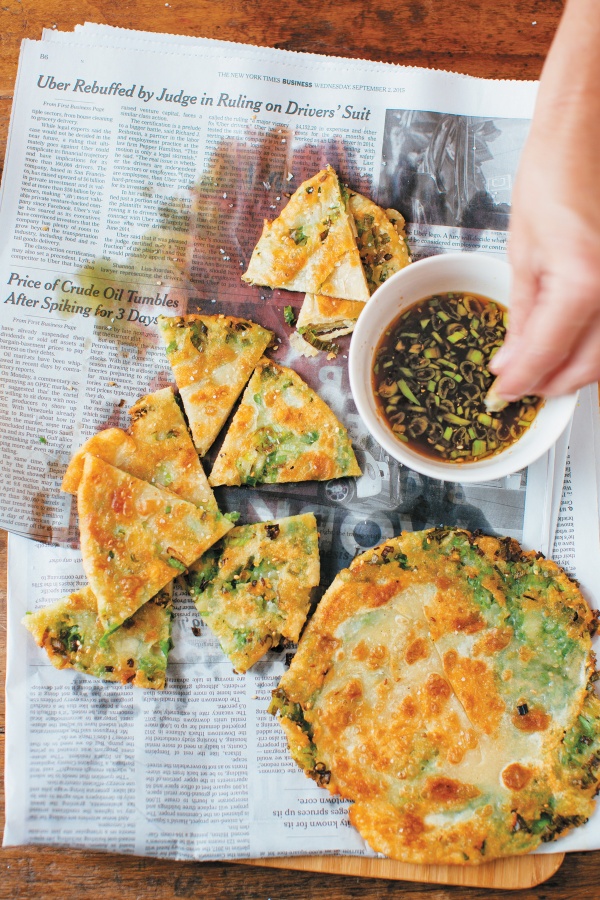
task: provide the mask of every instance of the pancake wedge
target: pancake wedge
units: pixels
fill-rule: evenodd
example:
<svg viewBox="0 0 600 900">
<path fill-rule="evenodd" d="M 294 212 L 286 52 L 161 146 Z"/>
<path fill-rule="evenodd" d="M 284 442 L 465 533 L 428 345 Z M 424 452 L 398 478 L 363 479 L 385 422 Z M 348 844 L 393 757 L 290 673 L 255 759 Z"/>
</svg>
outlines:
<svg viewBox="0 0 600 900">
<path fill-rule="evenodd" d="M 38 645 L 45 649 L 52 664 L 59 669 L 68 668 L 109 681 L 131 684 L 138 687 L 164 689 L 168 654 L 171 646 L 172 584 L 169 584 L 114 631 L 108 635 L 98 617 L 98 606 L 96 598 L 89 586 L 24 617 L 23 623 L 32 634 Z"/>
<path fill-rule="evenodd" d="M 349 193 L 349 208 L 355 223 L 358 247 L 370 294 L 393 274 L 411 262 L 404 230 L 404 219 L 400 213 L 392 209 L 384 210 L 364 196 L 354 192 Z M 297 329 L 304 339 L 319 349 L 328 349 L 322 346 L 323 341 L 333 340 L 353 331 L 355 324 L 364 308 L 364 303 L 328 297 L 321 294 L 307 293 L 297 320 Z"/>
<path fill-rule="evenodd" d="M 133 421 L 127 432 L 117 428 L 106 429 L 93 436 L 74 454 L 63 479 L 62 490 L 76 494 L 80 482 L 86 452 L 138 478 L 166 488 L 199 507 L 217 512 L 217 504 L 195 449 L 181 410 L 171 388 L 166 388 L 139 399 L 129 411 Z"/>
<path fill-rule="evenodd" d="M 231 528 L 231 523 L 219 514 L 200 509 L 171 493 L 132 476 L 87 453 L 77 495 L 83 567 L 90 586 L 98 601 L 98 614 L 106 630 L 117 627 L 197 559 L 217 540 Z"/>
<path fill-rule="evenodd" d="M 312 513 L 236 527 L 217 545 L 209 550 L 190 569 L 184 578 L 200 615 L 218 638 L 222 648 L 238 672 L 244 672 L 282 639 L 297 641 L 309 609 L 312 588 L 318 586 L 320 575 L 317 522 Z"/>
<path fill-rule="evenodd" d="M 247 270 L 241 278 L 247 283 L 295 291 L 318 293 L 349 300 L 367 301 L 369 293 L 356 242 L 354 223 L 348 208 L 348 194 L 340 185 L 335 171 L 329 165 L 299 186 L 277 219 L 271 222 L 265 220 L 262 234 L 254 250 Z"/>
<path fill-rule="evenodd" d="M 293 757 L 306 773 L 333 792 L 353 801 L 349 819 L 374 850 L 407 862 L 475 865 L 499 857 L 526 853 L 584 823 L 593 811 L 600 766 L 600 702 L 592 686 L 597 676 L 590 640 L 597 624 L 578 588 L 553 562 L 523 551 L 515 541 L 442 528 L 405 534 L 359 556 L 335 578 L 302 636 L 297 653 L 274 694 L 271 711 L 280 715 Z"/>
<path fill-rule="evenodd" d="M 265 358 L 260 362 L 252 376 L 228 431 L 209 478 L 211 486 L 322 480 L 361 474 L 346 430 L 326 404 L 292 369 L 280 366 Z"/>
<path fill-rule="evenodd" d="M 357 231 L 357 242 L 370 293 L 371 294 L 392 275 L 409 264 L 411 260 L 404 230 L 405 221 L 402 215 L 394 209 L 383 210 L 372 201 L 360 194 L 351 192 L 349 203 Z"/>
<path fill-rule="evenodd" d="M 189 315 L 175 318 L 157 317 L 160 331 L 190 426 L 194 443 L 200 456 L 204 456 L 212 444 L 261 356 L 273 338 L 273 333 L 251 321 L 222 315 L 215 316 Z"/>
<path fill-rule="evenodd" d="M 297 321 L 297 329 L 304 339 L 313 344 L 315 337 L 319 341 L 332 340 L 352 332 L 359 316 L 365 307 L 365 303 L 329 297 L 319 294 L 306 293 Z"/>
</svg>

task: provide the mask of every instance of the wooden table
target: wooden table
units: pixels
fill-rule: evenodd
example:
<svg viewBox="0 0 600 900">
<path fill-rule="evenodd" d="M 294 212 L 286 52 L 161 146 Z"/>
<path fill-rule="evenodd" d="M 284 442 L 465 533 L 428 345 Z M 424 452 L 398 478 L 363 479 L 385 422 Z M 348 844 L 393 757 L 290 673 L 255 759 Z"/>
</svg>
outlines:
<svg viewBox="0 0 600 900">
<path fill-rule="evenodd" d="M 86 20 L 154 31 L 198 35 L 297 50 L 448 69 L 479 76 L 501 78 L 537 78 L 563 8 L 560 0 L 348 0 L 304 0 L 300 3 L 274 5 L 266 0 L 220 2 L 216 0 L 123 0 L 118 4 L 88 0 L 3 0 L 0 12 L 2 50 L 0 72 L 0 159 L 4 156 L 20 40 L 40 37 L 43 26 L 67 31 Z M 199 898 L 234 900 L 341 900 L 346 897 L 376 900 L 398 895 L 410 900 L 487 900 L 506 895 L 496 891 L 276 870 L 221 863 L 177 863 L 97 853 L 26 847 L 1 850 L 0 898 L 76 900 Z M 556 875 L 542 886 L 514 894 L 523 900 L 596 900 L 600 894 L 600 853 L 569 854 Z M 0 665 L 4 664 L 6 594 L 0 591 Z M 0 531 L 0 568 L 6 572 L 6 535 Z M 0 741 L 4 743 L 3 708 Z"/>
</svg>

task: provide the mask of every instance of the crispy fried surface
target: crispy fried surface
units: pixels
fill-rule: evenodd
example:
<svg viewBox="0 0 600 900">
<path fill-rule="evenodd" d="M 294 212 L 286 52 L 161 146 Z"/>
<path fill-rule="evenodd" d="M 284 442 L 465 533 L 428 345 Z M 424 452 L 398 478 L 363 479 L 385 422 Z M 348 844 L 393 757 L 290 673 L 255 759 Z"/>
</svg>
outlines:
<svg viewBox="0 0 600 900">
<path fill-rule="evenodd" d="M 217 511 L 217 505 L 187 428 L 183 415 L 171 388 L 166 388 L 139 399 L 129 411 L 133 423 L 127 432 L 117 428 L 106 429 L 91 437 L 73 456 L 63 479 L 62 490 L 71 493 L 77 492 L 83 469 L 85 454 L 89 453 L 138 478 L 169 489 L 182 498 L 200 507 Z"/>
<path fill-rule="evenodd" d="M 522 552 L 515 541 L 473 535 L 455 528 L 402 535 L 360 556 L 335 579 L 305 631 L 297 653 L 274 696 L 272 711 L 279 711 L 296 762 L 328 789 L 354 801 L 350 819 L 373 848 L 395 858 L 415 862 L 477 864 L 497 857 L 526 852 L 586 821 L 592 811 L 600 763 L 600 703 L 591 686 L 595 676 L 590 634 L 596 623 L 576 585 L 552 562 Z"/>
<path fill-rule="evenodd" d="M 366 304 L 356 301 L 343 300 L 318 294 L 306 293 L 297 321 L 297 328 L 300 333 L 311 332 L 317 335 L 326 334 L 328 338 L 333 339 L 351 333 L 358 318 Z"/>
<path fill-rule="evenodd" d="M 394 209 L 383 210 L 372 201 L 360 194 L 351 192 L 349 206 L 356 226 L 358 247 L 368 286 L 371 294 L 392 275 L 410 263 L 410 257 L 404 229 L 405 222 L 403 216 Z"/>
<path fill-rule="evenodd" d="M 334 170 L 329 166 L 301 184 L 277 218 L 271 222 L 265 220 L 262 234 L 253 252 L 248 269 L 241 278 L 247 283 L 297 291 L 317 293 L 348 300 L 367 301 L 369 293 L 357 248 L 354 225 Z"/>
<path fill-rule="evenodd" d="M 23 623 L 33 635 L 39 646 L 45 649 L 53 665 L 59 669 L 68 668 L 109 681 L 129 683 L 135 686 L 156 689 L 164 689 L 167 660 L 170 644 L 172 609 L 172 583 L 145 604 L 117 630 L 107 635 L 98 617 L 98 604 L 93 592 L 87 587 L 24 617 Z"/>
<path fill-rule="evenodd" d="M 159 327 L 190 426 L 194 443 L 200 456 L 204 456 L 211 446 L 258 361 L 273 338 L 272 332 L 250 321 L 228 316 L 189 315 L 171 318 L 158 316 Z"/>
<path fill-rule="evenodd" d="M 257 367 L 246 389 L 209 478 L 210 485 L 230 485 L 293 482 L 307 480 L 321 480 L 361 474 L 346 431 L 326 404 L 293 370 L 263 359 Z"/>
<path fill-rule="evenodd" d="M 78 507 L 83 567 L 91 588 L 97 599 L 99 616 L 106 628 L 118 626 L 192 563 L 231 527 L 231 523 L 219 514 L 198 508 L 168 492 L 132 476 L 87 453 L 78 492 Z"/>
<path fill-rule="evenodd" d="M 348 206 L 354 221 L 359 252 L 370 294 L 393 274 L 410 263 L 410 257 L 404 231 L 404 220 L 400 213 L 391 209 L 385 211 L 367 198 L 357 193 L 350 193 Z M 364 303 L 307 292 L 297 320 L 297 328 L 300 333 L 326 334 L 330 340 L 352 332 L 356 322 L 365 307 Z"/>
<path fill-rule="evenodd" d="M 318 586 L 320 574 L 317 525 L 314 515 L 310 513 L 234 528 L 217 547 L 212 548 L 188 571 L 185 580 L 199 613 L 218 638 L 222 647 L 237 671 L 244 672 L 282 639 L 297 641 L 308 612 L 312 587 Z"/>
</svg>

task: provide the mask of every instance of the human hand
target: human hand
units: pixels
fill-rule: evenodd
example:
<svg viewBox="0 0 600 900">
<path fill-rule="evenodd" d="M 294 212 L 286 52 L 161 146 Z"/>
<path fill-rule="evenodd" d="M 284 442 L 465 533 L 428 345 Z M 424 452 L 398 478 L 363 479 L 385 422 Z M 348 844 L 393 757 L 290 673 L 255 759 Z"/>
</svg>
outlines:
<svg viewBox="0 0 600 900">
<path fill-rule="evenodd" d="M 565 68 L 577 66 L 573 59 L 573 24 L 567 21 L 544 71 L 531 132 L 523 154 L 514 191 L 508 256 L 513 266 L 513 282 L 507 339 L 488 367 L 499 376 L 495 385 L 497 393 L 509 402 L 527 394 L 554 396 L 567 393 L 600 379 L 600 91 L 597 83 L 575 86 L 564 75 Z M 588 79 L 600 72 L 597 45 L 587 62 Z M 598 9 L 593 22 L 579 20 L 575 27 L 600 32 Z M 586 5 L 586 0 L 576 0 L 571 8 Z"/>
</svg>

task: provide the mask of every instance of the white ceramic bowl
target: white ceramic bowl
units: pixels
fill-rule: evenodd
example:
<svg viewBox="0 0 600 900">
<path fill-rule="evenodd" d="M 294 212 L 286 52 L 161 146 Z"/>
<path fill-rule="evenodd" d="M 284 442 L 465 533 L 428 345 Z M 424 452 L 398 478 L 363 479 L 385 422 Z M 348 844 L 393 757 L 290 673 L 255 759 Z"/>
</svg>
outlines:
<svg viewBox="0 0 600 900">
<path fill-rule="evenodd" d="M 372 386 L 372 371 L 376 349 L 385 330 L 405 308 L 436 293 L 457 292 L 472 292 L 500 302 L 506 307 L 510 305 L 511 268 L 508 263 L 487 254 L 466 252 L 439 255 L 416 262 L 397 273 L 376 290 L 358 321 L 352 338 L 349 357 L 349 370 L 351 389 L 359 413 L 369 432 L 389 454 L 408 467 L 425 475 L 445 481 L 481 482 L 500 478 L 524 468 L 545 453 L 556 441 L 567 425 L 575 408 L 577 394 L 546 400 L 531 426 L 517 442 L 498 454 L 478 461 L 459 464 L 429 458 L 412 450 L 410 446 L 398 440 L 378 412 Z"/>
</svg>

